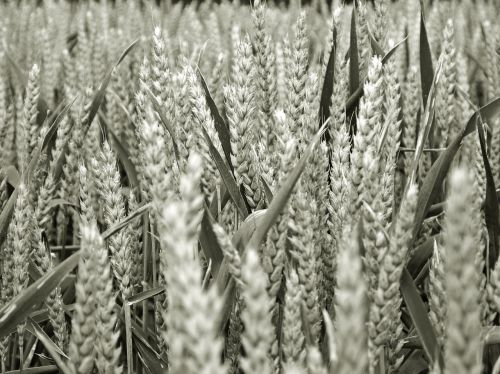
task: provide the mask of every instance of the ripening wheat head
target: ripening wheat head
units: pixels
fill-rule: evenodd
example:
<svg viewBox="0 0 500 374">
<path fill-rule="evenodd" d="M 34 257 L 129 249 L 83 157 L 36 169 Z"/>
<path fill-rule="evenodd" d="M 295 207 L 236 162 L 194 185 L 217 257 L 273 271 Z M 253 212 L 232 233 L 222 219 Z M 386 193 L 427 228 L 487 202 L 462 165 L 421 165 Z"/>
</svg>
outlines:
<svg viewBox="0 0 500 374">
<path fill-rule="evenodd" d="M 444 242 L 446 254 L 445 273 L 446 297 L 448 306 L 447 315 L 445 351 L 445 357 L 446 373 L 481 373 L 481 354 L 482 349 L 480 307 L 477 301 L 480 276 L 474 263 L 475 253 L 474 249 L 479 242 L 479 232 L 473 230 L 475 226 L 470 224 L 470 220 L 474 221 L 480 218 L 476 205 L 472 204 L 474 191 L 470 173 L 465 169 L 457 169 L 452 172 L 450 180 L 450 191 L 446 203 Z"/>
</svg>

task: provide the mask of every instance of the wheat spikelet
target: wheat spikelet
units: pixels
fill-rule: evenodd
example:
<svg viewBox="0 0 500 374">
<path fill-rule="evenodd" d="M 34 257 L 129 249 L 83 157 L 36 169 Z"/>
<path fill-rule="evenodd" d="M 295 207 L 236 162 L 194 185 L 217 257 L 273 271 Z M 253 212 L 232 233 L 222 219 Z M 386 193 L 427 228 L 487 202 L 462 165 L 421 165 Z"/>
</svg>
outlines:
<svg viewBox="0 0 500 374">
<path fill-rule="evenodd" d="M 456 108 L 455 110 L 456 101 L 453 94 L 456 84 L 456 52 L 454 46 L 454 32 L 452 19 L 447 21 L 444 31 L 444 37 L 442 49 L 442 74 L 436 89 L 436 128 L 438 136 L 438 144 L 442 146 L 447 144 L 450 130 L 456 120 Z"/>
<path fill-rule="evenodd" d="M 367 345 L 367 336 L 365 327 L 366 319 L 366 286 L 362 272 L 362 265 L 359 253 L 359 246 L 355 232 L 350 232 L 345 228 L 339 248 L 339 259 L 337 279 L 337 287 L 335 293 L 335 322 L 338 360 L 335 366 L 335 372 L 341 374 L 366 373 L 368 368 Z"/>
<path fill-rule="evenodd" d="M 36 64 L 31 67 L 28 79 L 28 83 L 26 89 L 26 96 L 23 108 L 23 115 L 21 124 L 22 128 L 22 133 L 23 138 L 22 143 L 23 147 L 19 149 L 20 153 L 20 167 L 24 170 L 32 152 L 36 145 L 40 130 L 36 121 L 38 113 L 38 101 L 40 94 L 40 88 L 39 84 L 40 74 L 40 68 Z"/>
<path fill-rule="evenodd" d="M 300 306 L 303 299 L 302 291 L 297 273 L 294 269 L 291 269 L 286 280 L 286 290 L 282 332 L 283 330 L 283 336 L 281 340 L 281 348 L 283 352 L 285 362 L 291 364 L 304 365 L 306 356 L 305 343 L 304 335 L 302 331 L 301 314 Z"/>
<path fill-rule="evenodd" d="M 374 4 L 375 12 L 375 18 L 373 30 L 373 35 L 375 39 L 382 48 L 385 49 L 387 43 L 388 15 L 388 5 L 389 5 L 387 0 L 376 0 Z"/>
<path fill-rule="evenodd" d="M 12 271 L 14 264 L 13 254 L 12 235 L 7 237 L 5 245 L 1 250 L 3 255 L 0 259 L 1 272 L 0 281 L 1 281 L 0 288 L 0 307 L 2 307 L 12 298 L 13 290 L 13 276 Z M 0 339 L 0 363 L 2 372 L 5 372 L 6 366 L 6 362 L 8 358 L 9 344 L 9 336 L 6 336 Z"/>
<path fill-rule="evenodd" d="M 217 108 L 223 108 L 224 104 L 223 91 L 222 91 L 224 79 L 226 74 L 227 62 L 228 59 L 227 52 L 223 52 L 221 51 L 218 55 L 216 61 L 215 65 L 214 65 L 210 76 L 211 82 L 210 86 L 213 98 Z"/>
<path fill-rule="evenodd" d="M 86 29 L 86 15 L 84 13 L 79 15 L 77 21 L 77 33 L 78 41 L 75 51 L 75 62 L 81 62 L 75 64 L 76 76 L 76 87 L 81 93 L 86 89 L 88 82 L 92 82 L 91 75 L 91 47 Z"/>
<path fill-rule="evenodd" d="M 166 155 L 162 151 L 165 147 L 164 133 L 163 129 L 158 122 L 149 118 L 145 118 L 141 122 L 138 128 L 138 135 L 141 152 L 141 163 L 140 170 L 141 176 L 145 179 L 141 191 L 147 200 L 158 199 L 162 200 L 170 196 L 172 188 L 169 184 L 171 181 L 164 178 L 167 168 Z"/>
<path fill-rule="evenodd" d="M 242 292 L 242 296 L 245 302 L 245 307 L 241 313 L 241 318 L 245 327 L 241 337 L 242 345 L 246 352 L 246 356 L 240 359 L 240 366 L 244 373 L 258 373 L 269 374 L 273 372 L 273 364 L 270 355 L 271 347 L 275 338 L 274 330 L 271 321 L 271 310 L 272 302 L 266 291 L 268 282 L 267 277 L 260 265 L 260 263 L 257 253 L 252 249 L 248 249 L 243 265 L 242 271 L 242 275 L 245 286 Z"/>
<path fill-rule="evenodd" d="M 386 228 L 389 224 L 395 202 L 395 182 L 397 155 L 398 150 L 400 146 L 401 124 L 400 115 L 400 88 L 393 60 L 389 61 L 384 67 L 385 97 L 384 107 L 385 111 L 384 122 L 384 128 L 386 128 L 385 139 L 383 139 L 381 163 L 380 170 L 382 174 L 381 181 L 381 199 L 382 207 L 379 208 L 383 213 L 383 219 L 381 223 Z M 391 40 L 388 44 L 392 44 Z"/>
<path fill-rule="evenodd" d="M 77 180 L 79 162 L 78 157 L 79 153 L 84 141 L 84 135 L 86 126 L 91 126 L 88 122 L 90 107 L 92 100 L 92 91 L 88 86 L 81 101 L 75 125 L 73 127 L 71 137 L 68 141 L 67 150 L 65 157 L 65 163 L 63 166 L 63 176 L 57 193 L 59 198 L 66 200 L 76 200 L 78 193 L 78 178 Z M 69 215 L 64 209 L 60 209 L 56 218 L 58 226 L 58 231 L 59 243 L 61 240 L 62 232 L 65 230 L 69 221 Z M 79 219 L 78 215 L 71 213 L 74 224 Z M 74 226 L 76 233 L 76 223 Z"/>
<path fill-rule="evenodd" d="M 279 104 L 278 107 L 284 108 L 286 105 L 288 96 L 287 93 L 286 65 L 283 47 L 283 43 L 277 42 L 275 46 L 276 62 L 276 73 L 277 79 L 276 83 L 277 91 L 277 99 Z"/>
<path fill-rule="evenodd" d="M 442 346 L 446 339 L 446 332 L 445 328 L 447 319 L 447 302 L 446 295 L 445 272 L 445 268 L 446 254 L 442 245 L 443 244 L 434 243 L 434 251 L 431 263 L 429 278 L 429 316 L 437 335 L 439 341 Z"/>
<path fill-rule="evenodd" d="M 345 114 L 345 101 L 348 92 L 347 67 L 347 63 L 341 62 L 337 66 L 337 70 L 336 75 L 337 79 L 334 85 L 332 96 L 332 104 L 330 108 L 330 142 L 329 146 L 330 150 L 330 172 L 329 170 L 330 187 L 326 201 L 329 201 L 326 205 L 328 210 L 327 224 L 331 241 L 330 245 L 325 247 L 325 252 L 323 256 L 325 267 L 324 275 L 326 292 L 326 303 L 327 307 L 331 302 L 335 286 L 336 258 L 338 250 L 338 243 L 342 234 L 343 221 L 347 218 L 347 206 L 345 198 L 350 186 L 350 180 L 349 176 L 350 164 L 349 158 L 350 148 L 350 143 Z"/>
<path fill-rule="evenodd" d="M 301 152 L 307 146 L 317 131 L 317 124 L 319 121 L 318 114 L 319 116 L 320 90 L 320 84 L 318 74 L 312 72 L 308 74 L 305 87 L 304 127 L 303 127 L 300 135 L 301 143 Z"/>
<path fill-rule="evenodd" d="M 176 87 L 176 93 L 174 96 L 174 107 L 176 126 L 176 135 L 178 140 L 180 156 L 182 160 L 187 159 L 189 151 L 188 144 L 188 139 L 189 133 L 193 131 L 191 112 L 191 107 L 189 101 L 189 87 L 187 79 L 188 77 L 189 67 L 184 67 L 181 72 L 180 72 L 174 76 L 174 80 Z M 184 65 L 189 62 L 184 61 Z"/>
<path fill-rule="evenodd" d="M 53 329 L 56 340 L 56 343 L 61 350 L 66 351 L 68 339 L 68 333 L 66 324 L 64 306 L 62 296 L 62 292 L 60 287 L 56 287 L 49 295 L 46 300 L 46 304 L 49 312 L 49 319 Z M 42 237 L 42 232 L 39 227 L 35 224 L 35 231 L 38 242 L 36 247 L 33 252 L 32 255 L 40 273 L 44 274 L 50 270 L 53 266 L 51 255 Z"/>
<path fill-rule="evenodd" d="M 307 311 L 307 317 L 311 330 L 312 338 L 317 341 L 320 328 L 321 315 L 318 294 L 317 254 L 318 248 L 315 248 L 312 226 L 313 219 L 315 212 L 314 206 L 310 204 L 310 201 L 304 191 L 302 183 L 300 183 L 296 194 L 292 199 L 290 209 L 290 220 L 288 223 L 288 232 L 289 240 L 292 245 L 290 253 L 296 262 L 300 285 L 304 288 L 303 297 Z"/>
<path fill-rule="evenodd" d="M 374 295 L 374 302 L 370 307 L 369 330 L 370 337 L 369 344 L 375 344 L 375 353 L 370 363 L 375 364 L 385 345 L 389 344 L 388 355 L 388 362 L 391 372 L 396 371 L 404 358 L 400 354 L 403 342 L 400 338 L 403 326 L 401 320 L 400 308 L 402 301 L 399 291 L 399 282 L 403 269 L 407 262 L 409 249 L 408 244 L 412 235 L 413 220 L 415 213 L 417 201 L 417 186 L 412 184 L 409 188 L 398 216 L 388 249 L 381 261 L 380 272 L 378 276 L 378 282 L 377 289 Z"/>
<path fill-rule="evenodd" d="M 94 159 L 91 166 L 95 170 L 99 170 L 100 178 L 95 178 L 94 181 L 100 192 L 100 199 L 101 203 L 104 207 L 104 219 L 105 223 L 108 228 L 121 221 L 125 218 L 125 204 L 120 181 L 120 176 L 116 164 L 116 159 L 108 143 L 105 141 L 102 151 L 98 156 L 100 160 Z M 131 272 L 129 238 L 126 231 L 122 230 L 108 239 L 108 244 L 112 257 L 111 262 L 114 275 L 118 281 L 121 293 L 124 300 L 131 296 L 133 292 L 130 282 Z"/>
<path fill-rule="evenodd" d="M 164 337 L 169 346 L 169 356 L 170 370 L 175 373 L 194 373 L 198 372 L 215 373 L 222 373 L 226 370 L 220 362 L 222 343 L 217 337 L 217 317 L 221 307 L 221 302 L 214 287 L 205 292 L 201 285 L 201 267 L 194 252 L 202 213 L 203 196 L 200 190 L 200 184 L 202 172 L 202 162 L 200 156 L 193 154 L 189 159 L 185 175 L 181 176 L 180 185 L 181 201 L 163 201 L 155 200 L 159 214 L 158 219 L 161 247 L 161 269 L 166 285 L 169 310 L 163 316 L 168 326 Z"/>
<path fill-rule="evenodd" d="M 129 248 L 130 251 L 131 273 L 130 272 L 132 286 L 137 290 L 140 290 L 143 272 L 143 256 L 144 254 L 142 250 L 142 220 L 137 219 L 128 226 Z M 137 192 L 131 189 L 127 196 L 128 206 L 128 213 L 129 215 L 139 208 L 139 202 L 137 198 Z"/>
<path fill-rule="evenodd" d="M 91 372 L 94 366 L 95 349 L 94 345 L 96 336 L 95 323 L 96 325 L 96 292 L 94 280 L 98 269 L 93 252 L 93 244 L 92 237 L 83 237 L 82 239 L 79 266 L 78 264 L 77 281 L 75 287 L 76 300 L 72 320 L 72 325 L 68 351 L 70 359 L 68 366 L 72 374 L 87 374 Z"/>
<path fill-rule="evenodd" d="M 272 130 L 274 117 L 273 114 L 276 108 L 277 89 L 276 84 L 276 71 L 274 46 L 271 37 L 266 30 L 266 7 L 264 2 L 260 2 L 254 5 L 252 12 L 253 24 L 255 31 L 254 35 L 256 52 L 255 59 L 256 67 L 255 71 L 256 81 L 255 79 L 256 93 L 255 102 L 257 115 L 259 118 L 258 128 L 260 132 L 260 137 L 264 140 L 267 147 L 271 147 L 275 141 Z"/>
<path fill-rule="evenodd" d="M 473 249 L 479 241 L 478 232 L 473 230 L 474 226 L 470 226 L 470 221 L 479 219 L 479 213 L 474 205 L 470 203 L 473 197 L 472 179 L 469 173 L 463 169 L 457 169 L 452 172 L 450 183 L 450 191 L 446 203 L 444 242 L 447 259 L 445 266 L 445 276 L 446 292 L 448 305 L 446 331 L 447 338 L 445 345 L 446 372 L 455 373 L 481 373 L 481 336 L 480 307 L 477 302 L 479 277 L 474 261 L 475 254 Z"/>
<path fill-rule="evenodd" d="M 294 28 L 295 36 L 293 44 L 289 46 L 290 60 L 290 65 L 288 75 L 286 80 L 287 84 L 288 95 L 286 108 L 287 114 L 291 122 L 291 131 L 293 136 L 299 138 L 299 133 L 305 124 L 304 112 L 305 94 L 307 75 L 308 42 L 307 35 L 307 31 L 305 21 L 305 13 L 301 12 L 298 17 Z"/>
<path fill-rule="evenodd" d="M 15 138 L 16 131 L 15 120 L 15 108 L 13 100 L 5 107 L 4 125 L 5 123 L 4 131 L 5 131 L 2 137 L 3 140 L 2 145 L 2 157 L 1 155 L 2 164 L 15 164 L 15 159 L 16 153 L 14 149 L 16 145 Z"/>
<path fill-rule="evenodd" d="M 115 303 L 113 289 L 111 270 L 106 249 L 94 221 L 81 226 L 81 231 L 82 241 L 91 245 L 91 255 L 95 268 L 95 277 L 93 280 L 95 286 L 94 295 L 96 303 L 95 318 L 95 341 L 96 366 L 100 373 L 114 373 L 118 374 L 122 372 L 122 367 L 119 366 L 119 359 L 121 351 L 120 347 L 117 347 L 117 343 L 120 336 L 120 331 L 115 331 L 115 327 L 117 320 L 117 316 L 114 310 Z"/>
<path fill-rule="evenodd" d="M 270 228 L 265 245 L 262 250 L 261 256 L 262 266 L 264 270 L 268 275 L 269 281 L 268 293 L 273 300 L 276 300 L 283 280 L 283 272 L 286 260 L 286 248 L 288 228 L 287 222 L 289 215 L 286 209 L 278 217 L 276 223 Z M 295 157 L 296 143 L 291 139 L 286 145 L 281 156 L 279 172 L 280 176 L 280 183 L 283 183 L 283 179 L 291 169 L 291 160 Z M 275 318 L 278 311 L 276 302 L 274 302 L 273 309 L 273 318 Z"/>
<path fill-rule="evenodd" d="M 365 192 L 365 183 L 363 180 L 363 176 L 366 172 L 363 166 L 364 158 L 373 158 L 374 147 L 373 142 L 376 138 L 375 134 L 379 133 L 381 117 L 382 91 L 381 60 L 375 56 L 372 60 L 367 73 L 367 80 L 364 87 L 364 95 L 360 103 L 357 125 L 358 130 L 354 138 L 354 142 L 351 157 L 351 177 L 352 187 L 350 192 L 350 212 L 353 217 L 357 216 L 361 204 L 361 200 L 364 196 Z"/>
<path fill-rule="evenodd" d="M 357 34 L 359 46 L 359 70 L 361 76 L 365 76 L 370 62 L 371 52 L 371 46 L 368 31 L 368 15 L 366 2 L 363 0 L 357 0 L 357 27 L 358 25 Z"/>
<path fill-rule="evenodd" d="M 235 177 L 238 184 L 242 185 L 249 204 L 252 209 L 255 209 L 263 204 L 264 197 L 259 176 L 259 159 L 255 151 L 251 146 L 258 140 L 260 136 L 256 131 L 254 117 L 254 107 L 255 103 L 254 90 L 252 84 L 256 74 L 255 70 L 250 41 L 247 37 L 239 43 L 236 50 L 233 79 L 233 84 L 225 88 L 224 93 L 231 135 L 231 160 L 234 167 Z"/>
<path fill-rule="evenodd" d="M 19 193 L 17 197 L 12 222 L 10 226 L 8 235 L 12 236 L 11 242 L 13 247 L 12 254 L 13 260 L 12 267 L 14 268 L 7 270 L 12 272 L 13 276 L 12 281 L 12 291 L 14 297 L 18 295 L 27 287 L 29 280 L 28 271 L 29 259 L 32 249 L 34 232 L 33 211 L 33 207 L 29 197 L 29 188 L 22 183 L 18 187 Z M 17 326 L 20 354 L 23 355 L 24 338 L 23 340 L 25 321 Z"/>
<path fill-rule="evenodd" d="M 416 144 L 417 128 L 417 119 L 418 111 L 421 107 L 420 103 L 420 99 L 418 70 L 417 66 L 414 65 L 409 68 L 406 80 L 406 84 L 403 93 L 403 117 L 405 126 L 402 133 L 402 142 L 405 147 L 410 148 L 415 148 Z M 408 152 L 404 154 L 404 161 L 405 175 L 410 176 L 414 152 Z"/>
<path fill-rule="evenodd" d="M 222 226 L 217 223 L 213 223 L 213 230 L 216 236 L 225 258 L 228 266 L 228 270 L 238 286 L 240 287 L 243 285 L 243 281 L 241 277 L 241 260 L 239 252 L 233 244 L 230 238 Z"/>
<path fill-rule="evenodd" d="M 84 224 L 89 224 L 94 221 L 96 221 L 96 214 L 93 207 L 92 202 L 92 192 L 89 185 L 90 182 L 87 173 L 87 169 L 84 163 L 82 162 L 79 167 L 79 197 L 81 213 L 81 217 Z"/>
</svg>

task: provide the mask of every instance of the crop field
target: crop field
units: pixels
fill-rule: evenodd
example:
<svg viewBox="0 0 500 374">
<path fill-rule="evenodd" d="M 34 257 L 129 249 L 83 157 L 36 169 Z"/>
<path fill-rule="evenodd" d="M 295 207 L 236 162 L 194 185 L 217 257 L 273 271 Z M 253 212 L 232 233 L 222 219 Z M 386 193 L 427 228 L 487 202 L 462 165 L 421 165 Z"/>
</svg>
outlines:
<svg viewBox="0 0 500 374">
<path fill-rule="evenodd" d="M 500 168 L 500 6 L 497 1 L 358 0 L 353 3 L 291 0 L 287 5 L 257 0 L 248 5 L 226 0 L 197 2 L 21 0 L 0 2 L 0 373 L 127 374 L 439 374 L 500 374 L 500 221 L 499 216 Z"/>
</svg>

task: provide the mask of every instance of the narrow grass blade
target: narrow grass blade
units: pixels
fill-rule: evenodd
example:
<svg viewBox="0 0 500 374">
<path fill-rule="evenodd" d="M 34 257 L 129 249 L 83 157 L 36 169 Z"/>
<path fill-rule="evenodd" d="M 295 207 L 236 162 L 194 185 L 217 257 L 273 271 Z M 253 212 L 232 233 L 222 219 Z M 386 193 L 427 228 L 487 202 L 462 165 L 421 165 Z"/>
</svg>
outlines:
<svg viewBox="0 0 500 374">
<path fill-rule="evenodd" d="M 408 36 L 404 36 L 406 37 L 404 38 L 396 44 L 383 56 L 382 60 L 382 64 L 385 64 L 396 51 L 403 43 L 405 43 L 408 38 Z"/>
<path fill-rule="evenodd" d="M 433 81 L 434 73 L 432 61 L 432 57 L 426 29 L 423 11 L 423 9 L 421 6 L 420 19 L 420 71 L 422 94 L 423 104 L 427 103 L 427 99 L 429 95 Z"/>
<path fill-rule="evenodd" d="M 434 329 L 429 319 L 427 311 L 413 280 L 408 270 L 404 269 L 401 279 L 400 289 L 416 330 L 418 334 L 426 355 L 430 361 L 430 367 L 432 367 L 434 362 L 438 360 L 441 366 L 443 362 L 442 356 L 439 352 L 439 346 Z"/>
<path fill-rule="evenodd" d="M 439 239 L 439 235 L 433 235 L 428 238 L 414 250 L 411 258 L 408 262 L 407 267 L 408 270 L 414 279 L 418 275 L 422 268 L 432 255 L 433 253 L 434 243 Z"/>
<path fill-rule="evenodd" d="M 76 209 L 79 209 L 79 205 L 73 202 L 60 198 L 55 198 L 51 200 L 50 200 L 47 206 L 52 208 L 56 206 L 65 205 L 70 206 Z"/>
<path fill-rule="evenodd" d="M 370 40 L 372 50 L 375 56 L 383 57 L 384 56 L 384 52 L 382 48 L 378 43 L 374 37 L 369 27 L 368 28 L 368 33 Z"/>
<path fill-rule="evenodd" d="M 62 120 L 66 115 L 76 100 L 76 96 L 72 101 L 67 104 L 63 106 L 63 102 L 59 105 L 48 119 L 49 126 L 50 126 L 44 137 L 42 144 L 42 149 L 46 149 L 51 141 L 57 133 L 58 126 Z"/>
<path fill-rule="evenodd" d="M 139 293 L 131 297 L 126 300 L 126 303 L 132 305 L 136 304 L 150 298 L 158 295 L 164 292 L 165 292 L 165 287 L 162 286 L 158 286 L 153 288 Z"/>
<path fill-rule="evenodd" d="M 357 40 L 356 25 L 356 9 L 357 8 L 353 7 L 351 17 L 350 36 L 349 59 L 349 94 L 352 95 L 360 85 L 359 68 L 358 44 Z"/>
<path fill-rule="evenodd" d="M 205 207 L 205 213 L 202 218 L 201 224 L 201 228 L 199 236 L 199 242 L 204 253 L 206 258 L 210 260 L 212 264 L 211 269 L 211 275 L 215 278 L 219 270 L 221 264 L 223 260 L 224 256 L 213 230 L 212 223 L 210 217 L 210 212 L 208 207 Z"/>
<path fill-rule="evenodd" d="M 211 95 L 208 87 L 200 70 L 198 68 L 198 72 L 200 79 L 201 84 L 204 90 L 207 103 L 214 121 L 215 128 L 218 134 L 219 139 L 227 162 L 232 172 L 234 169 L 231 160 L 230 134 L 228 125 L 221 116 L 219 111 Z"/>
<path fill-rule="evenodd" d="M 87 132 L 98 111 L 100 106 L 104 100 L 106 93 L 107 88 L 110 82 L 113 72 L 133 48 L 138 44 L 139 40 L 136 40 L 127 47 L 120 56 L 116 63 L 109 69 L 99 87 L 93 98 L 89 112 L 89 115 L 86 123 L 83 124 Z"/>
<path fill-rule="evenodd" d="M 218 151 L 213 144 L 213 143 L 205 128 L 202 127 L 202 131 L 206 141 L 208 145 L 211 156 L 215 163 L 218 169 L 222 179 L 242 219 L 245 219 L 248 215 L 248 211 L 244 199 L 232 174 L 227 165 L 222 158 Z"/>
<path fill-rule="evenodd" d="M 400 374 L 401 373 L 416 374 L 420 373 L 427 372 L 428 367 L 428 363 L 426 360 L 425 356 L 421 350 L 416 350 L 411 352 L 408 357 L 403 363 L 399 369 Z"/>
<path fill-rule="evenodd" d="M 164 112 L 162 107 L 158 101 L 156 97 L 149 87 L 145 86 L 144 87 L 153 105 L 153 108 L 160 118 L 161 122 L 169 134 L 172 141 L 174 153 L 177 163 L 180 159 L 180 155 L 177 141 L 175 133 L 172 127 L 170 122 L 167 118 Z"/>
<path fill-rule="evenodd" d="M 120 230 L 131 222 L 136 218 L 145 213 L 148 212 L 151 207 L 151 203 L 146 203 L 138 208 L 133 212 L 128 215 L 123 221 L 117 223 L 110 227 L 104 232 L 101 235 L 103 239 L 107 239 L 108 238 Z"/>
<path fill-rule="evenodd" d="M 27 326 L 28 330 L 34 334 L 44 346 L 53 359 L 55 360 L 57 365 L 67 374 L 67 368 L 65 364 L 62 360 L 62 358 L 69 359 L 69 358 L 50 338 L 43 330 L 34 320 L 29 316 Z"/>
<path fill-rule="evenodd" d="M 330 114 L 331 97 L 333 90 L 333 86 L 335 79 L 335 68 L 337 48 L 336 42 L 337 36 L 337 31 L 335 27 L 333 29 L 333 40 L 323 82 L 320 104 L 319 113 L 320 126 L 329 118 Z M 328 137 L 328 133 L 326 136 Z"/>
<path fill-rule="evenodd" d="M 33 311 L 33 307 L 37 306 L 42 303 L 50 293 L 60 282 L 63 278 L 77 266 L 79 259 L 79 252 L 76 252 L 54 268 L 48 272 L 0 309 L 0 337 L 4 336 L 14 327 L 26 319 L 29 314 Z"/>
<path fill-rule="evenodd" d="M 128 301 L 124 305 L 125 327 L 126 354 L 127 360 L 127 373 L 132 374 L 133 370 L 133 352 L 132 333 L 131 329 L 132 329 L 131 323 L 132 319 L 131 314 L 131 305 Z"/>
<path fill-rule="evenodd" d="M 419 163 L 426 141 L 429 137 L 434 122 L 435 116 L 435 109 L 436 85 L 440 78 L 442 64 L 442 60 L 440 60 L 437 67 L 435 76 L 431 85 L 429 94 L 427 100 L 425 110 L 422 118 L 424 126 L 419 132 L 417 140 L 416 148 L 410 174 L 410 181 L 409 185 L 416 182 L 417 171 Z"/>
<path fill-rule="evenodd" d="M 135 345 L 138 351 L 140 359 L 146 370 L 152 374 L 164 374 L 167 370 L 167 366 L 165 362 L 153 352 L 139 339 L 134 339 Z"/>
<path fill-rule="evenodd" d="M 489 269 L 493 269 L 498 257 L 499 247 L 499 232 L 500 228 L 499 215 L 499 204 L 496 192 L 495 182 L 493 176 L 490 163 L 488 158 L 486 141 L 483 127 L 481 117 L 478 118 L 477 129 L 481 148 L 486 178 L 486 193 L 484 209 L 486 225 L 489 237 L 489 249 L 487 259 L 487 264 Z"/>
<path fill-rule="evenodd" d="M 40 374 L 55 373 L 59 372 L 59 368 L 55 365 L 46 365 L 44 366 L 28 368 L 23 368 L 21 373 L 28 374 Z M 6 371 L 5 374 L 20 374 L 21 370 L 12 370 L 10 371 Z"/>
</svg>

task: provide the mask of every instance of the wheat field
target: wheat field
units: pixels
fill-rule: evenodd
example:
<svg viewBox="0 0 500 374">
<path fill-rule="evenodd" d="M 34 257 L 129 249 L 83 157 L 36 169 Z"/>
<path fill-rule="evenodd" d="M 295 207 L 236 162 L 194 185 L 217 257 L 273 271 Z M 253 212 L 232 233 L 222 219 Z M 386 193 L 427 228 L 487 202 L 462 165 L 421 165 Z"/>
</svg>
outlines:
<svg viewBox="0 0 500 374">
<path fill-rule="evenodd" d="M 255 0 L 250 6 L 226 0 L 197 2 L 21 0 L 0 2 L 0 373 L 125 374 L 271 374 L 500 373 L 500 229 L 498 193 L 495 186 L 500 184 L 500 23 L 500 4 L 494 1 L 358 0 L 354 4 L 290 1 L 287 5 Z"/>
</svg>

